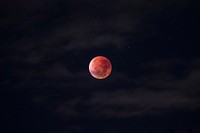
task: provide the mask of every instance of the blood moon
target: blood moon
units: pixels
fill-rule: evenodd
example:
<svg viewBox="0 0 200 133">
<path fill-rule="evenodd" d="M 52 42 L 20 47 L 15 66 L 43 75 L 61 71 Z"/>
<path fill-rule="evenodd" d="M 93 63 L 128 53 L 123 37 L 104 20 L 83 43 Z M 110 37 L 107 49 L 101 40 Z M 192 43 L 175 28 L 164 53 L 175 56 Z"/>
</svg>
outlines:
<svg viewBox="0 0 200 133">
<path fill-rule="evenodd" d="M 102 56 L 97 56 L 95 57 L 90 61 L 89 66 L 89 71 L 92 76 L 97 79 L 103 79 L 109 76 L 112 70 L 112 65 L 110 61 L 106 57 Z"/>
</svg>

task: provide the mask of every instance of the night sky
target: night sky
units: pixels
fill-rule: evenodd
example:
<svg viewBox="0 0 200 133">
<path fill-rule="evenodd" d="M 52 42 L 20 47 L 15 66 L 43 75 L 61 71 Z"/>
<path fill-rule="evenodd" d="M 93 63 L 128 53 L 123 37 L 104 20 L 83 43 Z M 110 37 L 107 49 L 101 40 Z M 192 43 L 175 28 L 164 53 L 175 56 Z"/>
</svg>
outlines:
<svg viewBox="0 0 200 133">
<path fill-rule="evenodd" d="M 5 0 L 0 2 L 0 132 L 3 133 L 200 133 L 200 50 L 197 46 L 199 45 L 199 21 L 200 17 L 197 4 L 190 0 L 71 0 Z M 99 55 L 105 56 L 111 61 L 113 69 L 110 75 L 106 79 L 100 80 L 96 79 L 90 75 L 88 68 L 90 60 L 94 57 Z"/>
</svg>

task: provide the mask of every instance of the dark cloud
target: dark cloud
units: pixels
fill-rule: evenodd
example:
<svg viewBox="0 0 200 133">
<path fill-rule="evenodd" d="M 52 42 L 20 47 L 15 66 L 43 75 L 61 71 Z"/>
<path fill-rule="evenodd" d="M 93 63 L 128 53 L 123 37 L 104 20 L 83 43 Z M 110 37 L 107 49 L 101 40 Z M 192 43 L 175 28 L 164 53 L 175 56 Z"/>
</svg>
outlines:
<svg viewBox="0 0 200 133">
<path fill-rule="evenodd" d="M 124 118 L 137 116 L 152 115 L 160 114 L 177 110 L 187 110 L 189 111 L 199 109 L 199 104 L 200 100 L 198 96 L 199 94 L 199 85 L 198 81 L 199 77 L 199 68 L 191 69 L 199 63 L 193 63 L 197 60 L 190 61 L 190 64 L 185 64 L 187 67 L 184 69 L 188 69 L 187 74 L 185 74 L 184 78 L 180 79 L 171 73 L 160 73 L 159 69 L 158 67 L 162 68 L 162 71 L 167 71 L 174 68 L 172 66 L 176 67 L 176 64 L 181 64 L 186 61 L 176 59 L 170 60 L 172 59 L 161 62 L 155 62 L 150 65 L 149 64 L 145 65 L 145 69 L 157 70 L 150 74 L 148 73 L 140 77 L 134 78 L 130 78 L 124 75 L 120 74 L 114 78 L 111 77 L 111 80 L 100 83 L 87 77 L 87 80 L 90 80 L 90 83 L 85 84 L 81 78 L 76 80 L 76 82 L 72 82 L 70 87 L 68 83 L 63 89 L 67 89 L 64 91 L 70 92 L 74 97 L 64 99 L 57 101 L 55 106 L 53 110 L 54 110 L 56 114 L 63 115 L 69 117 L 81 117 L 93 116 L 94 118 L 99 117 L 115 117 Z M 35 100 L 41 102 L 49 103 L 49 99 L 53 98 L 55 94 L 51 94 L 51 96 L 44 99 L 42 96 L 41 100 Z M 77 84 L 81 87 L 77 89 L 73 92 L 69 90 L 74 88 Z M 54 82 L 57 77 L 58 72 L 54 75 L 54 71 L 48 71 L 51 73 L 55 76 Z M 41 99 L 37 95 L 34 99 Z M 110 84 L 116 84 L 116 86 L 110 86 Z M 59 69 L 60 72 L 63 69 Z M 117 83 L 119 79 L 120 83 Z"/>
<path fill-rule="evenodd" d="M 196 24 L 198 17 L 196 9 L 189 0 L 178 0 L 174 1 L 156 0 L 151 1 L 145 0 L 115 0 L 117 1 L 81 0 L 66 1 L 60 0 L 51 0 L 21 1 L 11 0 L 9 1 L 2 1 L 0 5 L 1 16 L 0 29 L 1 42 L 0 51 L 0 84 L 2 100 L 1 100 L 4 117 L 3 118 L 9 126 L 14 126 L 10 131 L 21 128 L 22 132 L 50 132 L 54 133 L 73 132 L 82 132 L 89 131 L 98 133 L 101 132 L 130 132 L 127 127 L 128 123 L 132 125 L 132 118 L 134 118 L 136 127 L 143 129 L 152 125 L 144 126 L 143 122 L 154 123 L 156 119 L 163 119 L 163 117 L 174 116 L 172 120 L 169 118 L 165 124 L 170 121 L 178 121 L 179 115 L 175 113 L 180 111 L 180 116 L 194 128 L 199 122 L 193 121 L 194 115 L 199 114 L 200 104 L 199 94 L 200 62 L 198 49 L 194 46 L 198 41 Z M 89 62 L 95 55 L 102 55 L 106 56 L 111 60 L 113 67 L 111 75 L 104 80 L 97 80 L 90 76 L 88 69 Z M 147 119 L 153 117 L 153 122 Z M 100 129 L 101 125 L 103 128 L 98 131 L 94 128 Z M 32 129 L 35 124 L 37 128 Z M 141 123 L 142 127 L 137 123 Z"/>
</svg>

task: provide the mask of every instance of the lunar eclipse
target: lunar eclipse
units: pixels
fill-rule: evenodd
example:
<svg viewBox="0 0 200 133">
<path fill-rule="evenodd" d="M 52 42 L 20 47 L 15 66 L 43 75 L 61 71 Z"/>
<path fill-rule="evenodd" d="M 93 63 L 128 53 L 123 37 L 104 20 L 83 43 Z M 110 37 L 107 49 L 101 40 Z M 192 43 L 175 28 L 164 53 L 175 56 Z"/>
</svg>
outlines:
<svg viewBox="0 0 200 133">
<path fill-rule="evenodd" d="M 109 76 L 112 70 L 112 66 L 110 60 L 103 56 L 98 56 L 94 58 L 90 61 L 89 66 L 89 71 L 92 76 L 97 79 L 104 79 Z"/>
</svg>

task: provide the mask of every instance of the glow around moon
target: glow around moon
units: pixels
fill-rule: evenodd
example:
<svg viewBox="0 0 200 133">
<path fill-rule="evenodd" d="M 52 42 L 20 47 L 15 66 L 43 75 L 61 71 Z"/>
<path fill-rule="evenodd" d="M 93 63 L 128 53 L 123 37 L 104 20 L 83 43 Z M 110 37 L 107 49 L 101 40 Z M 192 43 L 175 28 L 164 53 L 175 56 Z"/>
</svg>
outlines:
<svg viewBox="0 0 200 133">
<path fill-rule="evenodd" d="M 106 57 L 102 56 L 98 56 L 94 58 L 90 61 L 89 66 L 89 71 L 92 76 L 97 79 L 103 79 L 109 76 L 112 70 L 112 65 L 110 61 Z"/>
</svg>

